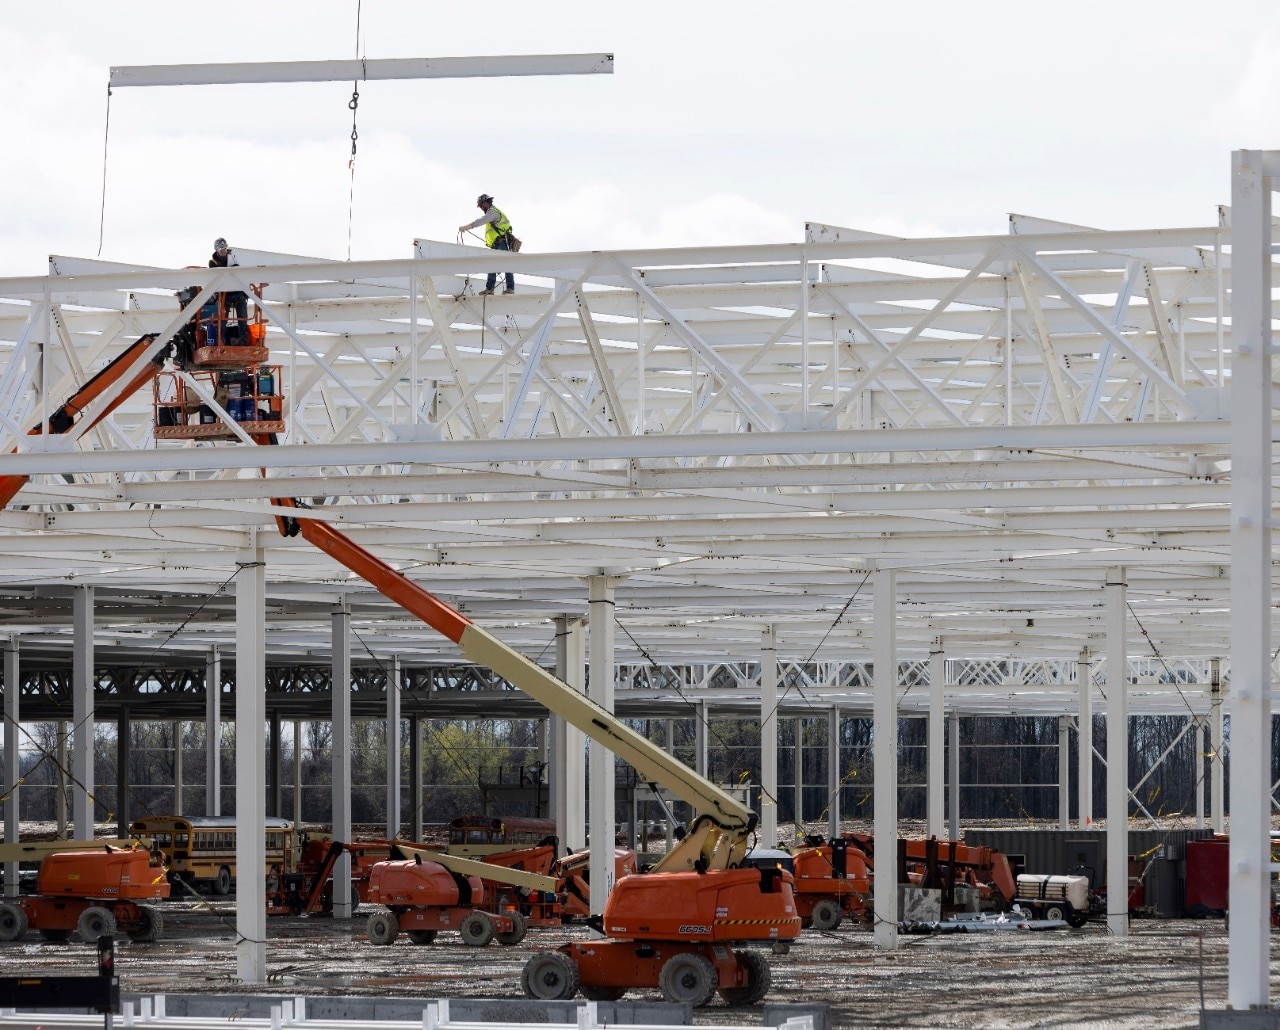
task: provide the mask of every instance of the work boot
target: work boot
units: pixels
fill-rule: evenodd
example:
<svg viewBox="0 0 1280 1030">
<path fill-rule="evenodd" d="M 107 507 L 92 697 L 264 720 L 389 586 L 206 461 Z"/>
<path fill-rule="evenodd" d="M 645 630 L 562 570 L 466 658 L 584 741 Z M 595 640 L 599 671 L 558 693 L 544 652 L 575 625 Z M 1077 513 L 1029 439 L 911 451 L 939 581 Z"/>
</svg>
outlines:
<svg viewBox="0 0 1280 1030">
<path fill-rule="evenodd" d="M 479 292 L 478 296 L 490 296 L 494 294 L 494 288 L 487 288 Z"/>
<path fill-rule="evenodd" d="M 515 294 L 515 287 L 508 287 L 503 290 L 503 295 Z"/>
</svg>

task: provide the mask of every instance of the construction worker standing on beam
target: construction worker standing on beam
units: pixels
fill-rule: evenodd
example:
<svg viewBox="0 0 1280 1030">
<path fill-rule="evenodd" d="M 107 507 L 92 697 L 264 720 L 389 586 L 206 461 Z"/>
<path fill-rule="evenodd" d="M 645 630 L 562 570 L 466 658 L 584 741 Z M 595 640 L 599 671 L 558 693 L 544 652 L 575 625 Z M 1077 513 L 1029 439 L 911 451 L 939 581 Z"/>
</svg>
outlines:
<svg viewBox="0 0 1280 1030">
<path fill-rule="evenodd" d="M 481 194 L 477 200 L 477 206 L 484 212 L 481 217 L 468 224 L 459 227 L 459 235 L 482 225 L 485 229 L 485 242 L 487 247 L 497 250 L 518 251 L 519 245 L 511 231 L 511 223 L 499 208 L 493 205 L 493 198 L 487 194 Z M 490 272 L 487 277 L 485 290 L 481 291 L 482 296 L 493 295 L 496 283 L 497 272 Z M 504 295 L 515 293 L 514 273 L 506 271 Z"/>
</svg>

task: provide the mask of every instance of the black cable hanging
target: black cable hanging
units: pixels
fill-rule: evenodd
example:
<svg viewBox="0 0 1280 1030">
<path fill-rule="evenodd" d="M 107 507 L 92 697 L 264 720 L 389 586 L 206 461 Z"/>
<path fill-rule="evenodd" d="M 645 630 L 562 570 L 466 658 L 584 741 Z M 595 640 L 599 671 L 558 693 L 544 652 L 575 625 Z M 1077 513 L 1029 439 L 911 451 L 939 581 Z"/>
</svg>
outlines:
<svg viewBox="0 0 1280 1030">
<path fill-rule="evenodd" d="M 100 257 L 103 249 L 105 218 L 105 208 L 107 181 L 109 126 L 110 104 L 112 92 L 109 84 L 107 90 L 107 96 L 106 115 L 104 127 L 103 162 L 98 252 L 95 256 Z"/>
<path fill-rule="evenodd" d="M 349 163 L 349 196 L 347 261 L 352 259 L 352 244 L 354 201 L 354 179 L 358 137 L 357 116 L 359 102 L 358 79 L 353 84 L 353 93 L 348 105 L 352 113 L 351 148 Z M 356 42 L 355 49 L 356 59 L 362 62 L 362 77 L 367 77 L 367 69 L 360 54 L 360 32 L 362 0 L 357 0 Z"/>
</svg>

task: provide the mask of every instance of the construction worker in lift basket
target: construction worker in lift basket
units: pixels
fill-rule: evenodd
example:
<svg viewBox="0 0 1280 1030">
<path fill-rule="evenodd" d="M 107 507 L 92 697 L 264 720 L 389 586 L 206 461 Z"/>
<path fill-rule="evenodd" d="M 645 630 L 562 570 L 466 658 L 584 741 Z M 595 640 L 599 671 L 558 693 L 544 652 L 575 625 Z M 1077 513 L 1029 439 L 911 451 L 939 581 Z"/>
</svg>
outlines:
<svg viewBox="0 0 1280 1030">
<path fill-rule="evenodd" d="M 515 244 L 510 222 L 500 209 L 493 205 L 493 197 L 487 194 L 481 194 L 477 200 L 477 205 L 483 212 L 482 216 L 470 223 L 459 227 L 459 235 L 482 225 L 485 226 L 485 244 L 491 249 L 514 251 L 519 250 L 519 245 Z M 487 277 L 485 290 L 481 291 L 482 296 L 492 295 L 495 289 L 497 272 L 490 272 Z M 511 294 L 515 292 L 514 274 L 508 271 L 505 275 L 505 285 L 504 294 Z"/>
<path fill-rule="evenodd" d="M 242 291 L 231 291 L 224 294 L 224 300 L 226 311 L 225 317 L 229 319 L 230 314 L 233 310 L 237 320 L 235 331 L 228 334 L 247 343 L 247 294 Z M 238 262 L 229 248 L 225 238 L 219 237 L 214 241 L 214 250 L 209 261 L 209 268 L 238 266 Z"/>
</svg>

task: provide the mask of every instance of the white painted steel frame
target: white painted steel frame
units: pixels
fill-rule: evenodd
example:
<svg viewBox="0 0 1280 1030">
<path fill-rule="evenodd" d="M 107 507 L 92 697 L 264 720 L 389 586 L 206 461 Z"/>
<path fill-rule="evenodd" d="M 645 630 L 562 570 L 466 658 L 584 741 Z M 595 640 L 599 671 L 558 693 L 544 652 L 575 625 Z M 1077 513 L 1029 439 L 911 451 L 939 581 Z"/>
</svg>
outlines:
<svg viewBox="0 0 1280 1030">
<path fill-rule="evenodd" d="M 758 659 L 762 627 L 776 625 L 780 668 L 865 662 L 876 653 L 874 591 L 858 589 L 868 569 L 893 571 L 898 595 L 895 660 L 922 661 L 937 639 L 975 678 L 951 677 L 945 694 L 953 714 L 1081 713 L 1081 744 L 1095 703 L 1081 709 L 1073 676 L 982 675 L 982 668 L 1073 661 L 1110 633 L 1099 602 L 1106 569 L 1125 567 L 1128 601 L 1162 661 L 1144 672 L 1134 656 L 1126 664 L 1130 714 L 1212 714 L 1217 698 L 1198 665 L 1225 654 L 1236 568 L 1229 508 L 1240 464 L 1228 450 L 1241 406 L 1224 392 L 1237 373 L 1221 317 L 1239 258 L 1220 227 L 1106 233 L 1018 216 L 1008 237 L 902 240 L 812 223 L 806 244 L 499 256 L 481 249 L 417 240 L 413 260 L 339 263 L 241 249 L 255 263 L 231 270 L 168 270 L 55 257 L 52 275 L 0 280 L 0 407 L 6 412 L 0 472 L 33 476 L 17 508 L 0 513 L 0 596 L 18 603 L 29 584 L 55 581 L 144 592 L 181 590 L 205 600 L 250 532 L 271 528 L 270 499 L 287 492 L 529 654 L 544 651 L 556 618 L 586 615 L 585 578 L 617 574 L 618 660 L 687 669 L 712 657 L 743 670 Z M 194 283 L 206 295 L 260 281 L 273 361 L 287 367 L 289 433 L 283 446 L 156 444 L 148 399 L 130 399 L 93 432 L 28 437 L 24 429 L 143 331 L 169 335 L 184 322 L 171 293 Z M 457 655 L 307 546 L 263 534 L 271 601 L 316 611 L 345 597 L 370 648 L 412 664 L 452 660 Z M 186 626 L 180 604 L 160 619 L 99 622 L 93 633 L 102 645 L 148 648 L 176 631 L 167 649 L 234 648 L 214 602 Z M 268 622 L 265 649 L 282 658 L 329 647 L 324 617 Z M 818 702 L 865 715 L 875 707 L 870 687 L 819 674 Z M 32 646 L 67 644 L 67 624 L 39 624 L 8 602 L 0 621 Z M 522 282 L 514 297 L 477 298 L 479 276 L 512 267 Z M 896 703 L 903 713 L 922 710 L 928 698 L 910 692 Z M 1188 686 L 1165 682 L 1165 669 L 1187 667 Z"/>
<path fill-rule="evenodd" d="M 1232 379 L 1231 582 L 1231 819 L 1229 905 L 1231 910 L 1228 999 L 1233 1010 L 1269 1005 L 1271 883 L 1274 870 L 1270 849 L 1272 693 L 1273 669 L 1271 652 L 1273 599 L 1272 568 L 1274 398 L 1272 372 L 1275 345 L 1272 287 L 1272 190 L 1280 186 L 1280 152 L 1242 151 L 1233 153 L 1231 242 L 1233 269 L 1231 304 Z"/>
</svg>

